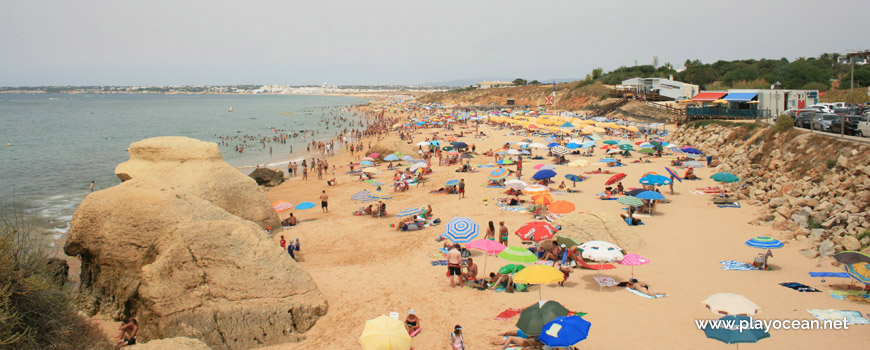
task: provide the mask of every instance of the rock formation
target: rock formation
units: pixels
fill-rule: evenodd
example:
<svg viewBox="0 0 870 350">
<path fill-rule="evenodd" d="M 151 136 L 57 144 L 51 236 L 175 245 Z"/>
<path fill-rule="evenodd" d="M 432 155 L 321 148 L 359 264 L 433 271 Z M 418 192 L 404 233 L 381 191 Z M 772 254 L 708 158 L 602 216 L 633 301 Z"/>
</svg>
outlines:
<svg viewBox="0 0 870 350">
<path fill-rule="evenodd" d="M 727 186 L 742 200 L 750 204 L 761 206 L 765 210 L 751 223 L 782 231 L 784 239 L 802 241 L 805 246 L 804 256 L 816 257 L 828 251 L 818 248 L 823 241 L 833 242 L 834 251 L 859 250 L 870 253 L 870 183 L 870 146 L 795 130 L 774 133 L 771 128 L 748 124 L 733 126 L 709 124 L 702 127 L 683 127 L 673 135 L 672 140 L 676 144 L 693 146 L 712 156 L 719 163 L 712 172 L 727 171 L 738 176 L 742 181 Z"/>
<path fill-rule="evenodd" d="M 280 220 L 253 179 L 244 175 L 223 160 L 217 144 L 184 137 L 155 137 L 132 143 L 129 148 L 130 160 L 117 166 L 115 172 L 121 181 L 142 177 L 147 177 L 165 182 L 205 199 L 239 217 L 255 222 L 263 228 L 267 226 L 280 227 Z"/>
<path fill-rule="evenodd" d="M 643 241 L 637 230 L 631 230 L 617 215 L 601 213 L 571 213 L 553 222 L 553 225 L 560 225 L 563 229 L 559 231 L 567 233 L 570 237 L 582 242 L 597 240 L 613 243 L 628 251 L 635 251 L 643 246 Z"/>
<path fill-rule="evenodd" d="M 281 184 L 284 180 L 283 172 L 280 170 L 275 170 L 267 168 L 257 168 L 248 176 L 255 180 L 258 185 L 269 187 L 273 187 Z"/>
<path fill-rule="evenodd" d="M 185 146 L 197 143 L 182 139 L 180 144 L 161 137 L 160 147 L 137 147 L 136 162 L 149 162 L 165 171 L 146 170 L 143 164 L 121 164 L 119 174 L 134 174 L 120 185 L 88 195 L 79 206 L 72 221 L 65 252 L 82 260 L 80 290 L 93 300 L 96 310 L 116 318 L 130 316 L 138 318 L 142 340 L 176 337 L 190 337 L 200 339 L 215 349 L 243 349 L 296 341 L 327 311 L 326 301 L 306 272 L 279 247 L 275 245 L 261 227 L 247 216 L 238 215 L 223 206 L 245 213 L 260 213 L 272 208 L 252 180 L 233 169 L 244 181 L 238 181 L 220 171 L 219 160 L 200 158 L 188 161 L 168 153 L 172 149 L 191 150 Z M 251 198 L 252 202 L 229 205 L 221 188 L 243 198 Z M 180 174 L 170 163 L 186 168 L 188 176 L 178 186 L 167 173 Z M 213 177 L 208 176 L 196 164 L 219 173 Z M 215 184 L 229 178 L 236 186 L 222 186 Z M 153 149 L 159 156 L 148 154 L 144 149 Z M 149 139 L 135 144 L 154 145 Z"/>
</svg>

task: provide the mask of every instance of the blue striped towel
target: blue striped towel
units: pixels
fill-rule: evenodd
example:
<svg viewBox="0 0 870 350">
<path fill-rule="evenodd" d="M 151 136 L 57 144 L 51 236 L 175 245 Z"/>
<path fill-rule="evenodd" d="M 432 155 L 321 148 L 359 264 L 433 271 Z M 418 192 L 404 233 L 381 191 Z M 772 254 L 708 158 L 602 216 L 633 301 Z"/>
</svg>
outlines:
<svg viewBox="0 0 870 350">
<path fill-rule="evenodd" d="M 499 203 L 497 205 L 500 209 L 513 212 L 521 211 L 527 209 L 523 206 L 519 205 L 514 206 L 510 206 Z"/>
<path fill-rule="evenodd" d="M 732 270 L 745 271 L 758 270 L 760 269 L 755 267 L 750 264 L 738 261 L 732 260 L 727 261 L 721 261 L 723 271 L 724 270 Z"/>
</svg>

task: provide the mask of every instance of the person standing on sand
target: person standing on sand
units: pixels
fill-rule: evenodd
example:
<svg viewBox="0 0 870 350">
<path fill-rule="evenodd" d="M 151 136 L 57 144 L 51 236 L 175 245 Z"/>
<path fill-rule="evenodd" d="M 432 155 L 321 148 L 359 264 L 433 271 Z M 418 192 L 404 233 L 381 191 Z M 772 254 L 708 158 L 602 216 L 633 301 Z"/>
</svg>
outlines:
<svg viewBox="0 0 870 350">
<path fill-rule="evenodd" d="M 671 183 L 669 184 L 670 194 L 670 195 L 674 195 L 674 191 L 673 184 L 675 179 L 673 175 L 670 176 Z"/>
<path fill-rule="evenodd" d="M 89 186 L 90 190 L 90 192 L 93 192 L 95 187 L 95 182 L 93 181 L 92 180 Z"/>
<path fill-rule="evenodd" d="M 327 200 L 328 202 L 328 196 L 325 192 L 325 190 L 323 190 L 321 195 L 320 196 L 322 210 L 324 213 L 328 213 L 328 205 Z"/>
<path fill-rule="evenodd" d="M 458 189 L 459 199 L 461 199 L 465 198 L 465 184 L 464 179 L 461 179 L 458 185 Z"/>
<path fill-rule="evenodd" d="M 508 230 L 506 226 L 505 228 L 504 221 L 500 221 L 499 224 L 500 225 L 499 230 L 499 243 L 506 245 L 508 244 Z"/>
<path fill-rule="evenodd" d="M 489 220 L 487 230 L 484 238 L 490 240 L 495 241 L 495 233 L 493 221 Z"/>
<path fill-rule="evenodd" d="M 303 163 L 303 169 L 302 167 L 303 172 L 303 175 L 302 180 L 307 180 L 308 178 L 308 169 Z"/>
<path fill-rule="evenodd" d="M 462 283 L 461 278 L 462 273 L 461 268 L 461 258 L 460 245 L 456 242 L 449 251 L 447 255 L 448 273 L 450 280 L 451 289 L 457 285 Z M 456 276 L 460 279 L 459 283 L 454 282 L 454 276 Z"/>
<path fill-rule="evenodd" d="M 282 249 L 286 247 L 286 243 L 285 239 L 283 235 L 281 235 L 280 238 L 281 238 L 279 243 Z"/>
</svg>

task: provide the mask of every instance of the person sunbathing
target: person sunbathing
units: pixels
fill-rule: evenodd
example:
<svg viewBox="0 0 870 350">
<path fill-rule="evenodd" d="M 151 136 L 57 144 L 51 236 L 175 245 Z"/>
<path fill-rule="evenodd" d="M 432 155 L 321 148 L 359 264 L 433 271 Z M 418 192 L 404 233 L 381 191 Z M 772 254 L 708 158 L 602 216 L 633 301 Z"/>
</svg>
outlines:
<svg viewBox="0 0 870 350">
<path fill-rule="evenodd" d="M 690 180 L 696 180 L 699 178 L 694 174 L 693 167 L 689 167 L 686 171 L 684 175 L 683 179 Z"/>
<path fill-rule="evenodd" d="M 504 198 L 500 199 L 500 202 L 506 205 L 511 206 L 517 205 L 523 202 L 519 199 L 517 195 L 514 195 L 509 198 Z"/>
<path fill-rule="evenodd" d="M 620 214 L 620 217 L 624 220 L 630 225 L 635 226 L 635 225 L 639 225 L 642 223 L 640 219 L 634 218 L 633 215 L 635 211 L 635 207 L 629 207 L 628 215 L 624 214 Z"/>
<path fill-rule="evenodd" d="M 627 287 L 637 291 L 643 294 L 654 297 L 658 297 L 658 295 L 669 296 L 665 293 L 660 291 L 655 291 L 651 290 L 649 286 L 646 284 L 637 280 L 633 278 L 628 281 Z"/>
<path fill-rule="evenodd" d="M 606 187 L 603 195 L 598 197 L 599 199 L 604 200 L 610 199 L 612 194 L 612 187 Z"/>
<path fill-rule="evenodd" d="M 512 276 L 506 274 L 496 273 L 491 272 L 489 275 L 489 280 L 488 282 L 490 286 L 489 289 L 494 289 L 498 286 L 505 286 L 505 291 L 509 293 L 513 293 L 514 289 Z"/>
<path fill-rule="evenodd" d="M 500 341 L 494 342 L 493 341 L 492 345 L 498 345 L 502 346 L 502 349 L 507 349 L 509 346 L 514 345 L 521 347 L 531 346 L 535 346 L 538 342 L 534 337 L 527 336 L 522 330 L 518 329 L 515 331 L 509 331 L 501 334 L 502 336 L 507 337 Z"/>
<path fill-rule="evenodd" d="M 555 244 L 554 243 L 552 247 L 551 248 L 544 251 L 544 255 L 542 257 L 543 260 L 548 260 L 557 261 L 562 258 L 561 257 L 561 252 L 560 247 Z"/>
</svg>

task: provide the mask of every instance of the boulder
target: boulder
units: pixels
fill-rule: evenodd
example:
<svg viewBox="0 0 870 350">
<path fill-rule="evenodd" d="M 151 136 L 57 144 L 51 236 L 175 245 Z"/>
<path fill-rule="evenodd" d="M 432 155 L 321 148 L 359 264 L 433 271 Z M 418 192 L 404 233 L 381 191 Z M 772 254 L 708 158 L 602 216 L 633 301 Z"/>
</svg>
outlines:
<svg viewBox="0 0 870 350">
<path fill-rule="evenodd" d="M 161 181 L 162 177 L 136 175 L 119 185 L 89 194 L 79 206 L 73 218 L 64 250 L 68 255 L 81 257 L 80 293 L 93 297 L 97 311 L 115 318 L 136 317 L 140 324 L 140 339 L 147 340 L 175 337 L 196 337 L 215 349 L 244 349 L 297 341 L 327 310 L 327 303 L 308 274 L 279 247 L 275 245 L 257 223 L 234 214 L 197 192 L 186 190 L 194 186 L 177 186 Z M 242 175 L 248 190 L 260 194 L 253 180 Z M 224 198 L 224 193 L 207 192 L 210 198 Z M 241 192 L 240 197 L 251 198 Z"/>
<path fill-rule="evenodd" d="M 844 246 L 846 250 L 853 251 L 857 250 L 861 248 L 861 244 L 857 238 L 853 236 L 849 235 L 842 237 L 841 241 L 839 243 L 843 245 Z"/>
<path fill-rule="evenodd" d="M 262 229 L 267 226 L 280 227 L 280 220 L 268 200 L 255 181 L 224 161 L 217 144 L 184 137 L 155 137 L 132 143 L 129 148 L 130 160 L 117 166 L 114 172 L 122 182 L 137 178 L 151 178 L 161 181 L 205 199 L 235 215 L 258 224 Z"/>
<path fill-rule="evenodd" d="M 281 184 L 284 180 L 283 172 L 280 170 L 275 170 L 267 168 L 256 168 L 252 173 L 248 175 L 255 180 L 258 185 L 269 187 L 273 187 Z"/>
<path fill-rule="evenodd" d="M 175 337 L 166 339 L 154 340 L 144 343 L 138 344 L 124 348 L 131 350 L 213 350 L 207 344 L 197 339 L 185 337 Z"/>
</svg>

